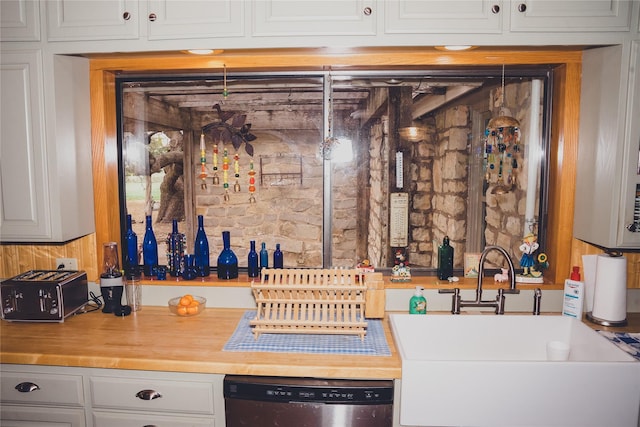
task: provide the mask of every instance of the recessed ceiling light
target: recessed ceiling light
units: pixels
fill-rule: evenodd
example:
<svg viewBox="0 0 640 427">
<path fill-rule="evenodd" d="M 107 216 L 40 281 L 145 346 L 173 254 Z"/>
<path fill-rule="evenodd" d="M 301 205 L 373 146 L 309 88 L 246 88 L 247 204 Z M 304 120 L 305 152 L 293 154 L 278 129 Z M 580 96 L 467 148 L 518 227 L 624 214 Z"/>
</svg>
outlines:
<svg viewBox="0 0 640 427">
<path fill-rule="evenodd" d="M 461 51 L 473 49 L 476 47 L 469 45 L 446 45 L 444 46 L 436 46 L 435 48 L 439 50 L 454 51 Z"/>
<path fill-rule="evenodd" d="M 223 52 L 223 50 L 205 49 L 191 49 L 186 51 L 188 53 L 198 55 L 203 55 L 218 54 L 222 52 Z"/>
</svg>

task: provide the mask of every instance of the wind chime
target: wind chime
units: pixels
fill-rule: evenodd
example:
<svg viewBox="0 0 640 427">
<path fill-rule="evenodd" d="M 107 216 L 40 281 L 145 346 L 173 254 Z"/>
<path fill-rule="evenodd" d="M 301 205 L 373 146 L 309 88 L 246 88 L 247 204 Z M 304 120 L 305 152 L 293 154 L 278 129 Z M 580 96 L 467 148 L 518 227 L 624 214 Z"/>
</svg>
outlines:
<svg viewBox="0 0 640 427">
<path fill-rule="evenodd" d="M 224 190 L 223 200 L 227 203 L 230 199 L 230 172 L 235 180 L 233 187 L 235 193 L 241 192 L 240 176 L 241 176 L 239 148 L 245 143 L 245 149 L 250 158 L 248 177 L 249 202 L 253 204 L 256 200 L 254 194 L 256 189 L 255 184 L 255 173 L 253 162 L 253 146 L 249 143 L 257 138 L 250 132 L 251 124 L 245 123 L 246 115 L 227 111 L 223 112 L 218 103 L 212 107 L 218 111 L 219 121 L 207 124 L 202 128 L 201 143 L 201 171 L 199 176 L 202 181 L 201 188 L 206 189 L 205 179 L 209 176 L 206 172 L 206 159 L 204 134 L 209 132 L 214 140 L 212 164 L 213 175 L 212 180 L 213 185 L 220 185 L 219 169 L 222 169 L 222 186 Z M 223 67 L 223 98 L 227 100 L 228 94 L 226 65 Z M 236 151 L 233 155 L 233 168 L 231 173 L 231 157 L 225 143 L 230 143 Z M 231 123 L 226 122 L 233 118 Z M 221 159 L 221 167 L 219 164 Z"/>
<path fill-rule="evenodd" d="M 520 124 L 518 120 L 510 116 L 504 105 L 505 81 L 504 64 L 502 70 L 501 93 L 501 105 L 498 116 L 490 119 L 485 130 L 484 151 L 484 159 L 485 179 L 488 184 L 496 183 L 490 193 L 495 194 L 504 194 L 511 191 L 516 181 L 516 171 L 519 167 L 517 157 L 520 150 L 521 139 Z"/>
</svg>

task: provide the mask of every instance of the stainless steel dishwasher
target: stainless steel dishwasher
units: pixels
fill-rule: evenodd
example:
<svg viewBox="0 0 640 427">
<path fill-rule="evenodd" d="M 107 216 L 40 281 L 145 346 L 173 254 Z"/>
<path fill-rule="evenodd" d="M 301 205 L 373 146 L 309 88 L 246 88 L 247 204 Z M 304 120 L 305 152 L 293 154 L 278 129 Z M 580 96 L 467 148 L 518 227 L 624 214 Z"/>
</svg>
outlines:
<svg viewBox="0 0 640 427">
<path fill-rule="evenodd" d="M 290 427 L 391 427 L 393 415 L 393 380 L 347 380 L 227 375 L 224 380 L 225 414 L 227 427 L 258 427 L 267 426 Z"/>
</svg>

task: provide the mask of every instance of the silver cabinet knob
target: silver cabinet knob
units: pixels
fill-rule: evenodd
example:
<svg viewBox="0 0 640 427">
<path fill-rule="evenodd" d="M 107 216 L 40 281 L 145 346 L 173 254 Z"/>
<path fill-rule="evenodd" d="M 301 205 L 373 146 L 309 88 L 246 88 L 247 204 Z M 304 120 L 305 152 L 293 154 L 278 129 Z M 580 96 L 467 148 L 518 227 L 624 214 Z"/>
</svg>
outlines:
<svg viewBox="0 0 640 427">
<path fill-rule="evenodd" d="M 136 393 L 136 397 L 142 400 L 153 400 L 162 397 L 161 393 L 158 392 L 154 390 L 147 389 L 139 391 L 140 392 Z"/>
<path fill-rule="evenodd" d="M 30 382 L 24 382 L 17 384 L 15 387 L 15 389 L 22 393 L 26 393 L 35 391 L 40 389 L 40 388 L 37 384 Z"/>
<path fill-rule="evenodd" d="M 363 11 L 364 15 L 369 16 L 372 14 L 372 8 L 370 7 L 365 7 Z"/>
<path fill-rule="evenodd" d="M 500 11 L 500 6 L 498 5 L 493 5 L 491 9 L 492 13 L 495 14 L 499 13 Z"/>
<path fill-rule="evenodd" d="M 149 21 L 153 22 L 156 21 L 157 17 L 158 16 L 154 13 L 149 14 L 149 18 L 148 16 Z"/>
<path fill-rule="evenodd" d="M 527 8 L 527 5 L 524 3 L 520 3 L 518 6 L 518 11 L 521 12 L 525 12 Z"/>
<path fill-rule="evenodd" d="M 124 12 L 123 15 L 123 19 L 126 21 L 130 20 L 131 16 L 131 13 L 129 12 Z"/>
</svg>

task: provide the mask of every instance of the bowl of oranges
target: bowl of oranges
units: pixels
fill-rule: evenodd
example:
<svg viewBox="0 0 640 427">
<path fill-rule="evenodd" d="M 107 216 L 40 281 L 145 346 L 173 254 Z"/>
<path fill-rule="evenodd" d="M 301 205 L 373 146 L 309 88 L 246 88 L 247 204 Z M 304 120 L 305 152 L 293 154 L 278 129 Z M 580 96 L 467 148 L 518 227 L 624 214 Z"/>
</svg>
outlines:
<svg viewBox="0 0 640 427">
<path fill-rule="evenodd" d="M 168 303 L 170 311 L 174 314 L 180 316 L 185 317 L 198 315 L 205 309 L 206 303 L 206 299 L 202 297 L 187 294 L 170 299 Z"/>
</svg>

